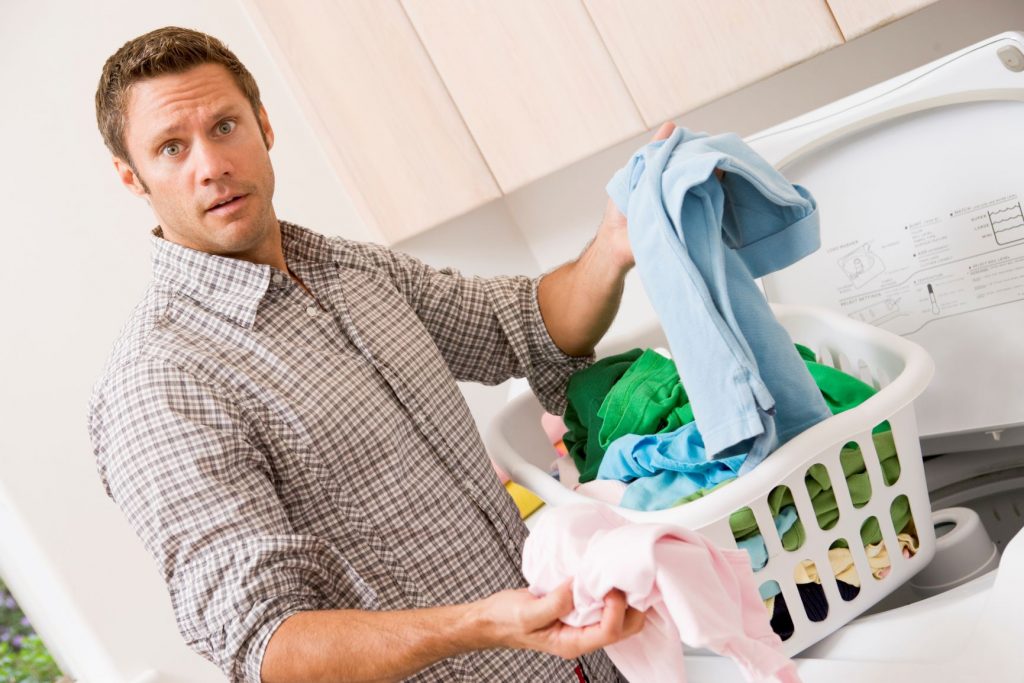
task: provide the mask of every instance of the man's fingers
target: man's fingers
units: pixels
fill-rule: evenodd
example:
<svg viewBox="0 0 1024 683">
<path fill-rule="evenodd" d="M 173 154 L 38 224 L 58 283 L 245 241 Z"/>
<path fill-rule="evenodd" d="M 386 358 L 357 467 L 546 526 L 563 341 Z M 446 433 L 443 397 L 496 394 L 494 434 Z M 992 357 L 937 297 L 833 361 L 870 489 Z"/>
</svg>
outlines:
<svg viewBox="0 0 1024 683">
<path fill-rule="evenodd" d="M 562 617 L 570 613 L 574 607 L 571 580 L 565 582 L 553 591 L 529 604 L 523 615 L 524 625 L 528 631 L 534 631 L 548 626 Z"/>
<path fill-rule="evenodd" d="M 672 121 L 667 121 L 661 125 L 651 141 L 656 141 L 666 139 L 670 136 L 677 126 Z"/>
<path fill-rule="evenodd" d="M 611 590 L 604 598 L 604 608 L 602 613 L 601 626 L 601 630 L 607 638 L 613 639 L 608 642 L 613 642 L 617 640 L 621 637 L 625 614 L 628 606 L 624 595 L 621 591 L 615 590 Z"/>
<path fill-rule="evenodd" d="M 638 633 L 643 629 L 646 619 L 646 613 L 629 607 L 625 614 L 623 625 L 623 637 L 626 638 Z"/>
<path fill-rule="evenodd" d="M 675 123 L 671 121 L 667 121 L 661 125 L 652 139 L 652 142 L 667 139 L 672 133 L 676 127 Z M 719 180 L 723 179 L 724 173 L 721 169 L 717 169 L 714 172 Z"/>
<path fill-rule="evenodd" d="M 588 653 L 619 641 L 633 634 L 633 631 L 627 631 L 627 619 L 634 610 L 628 610 L 627 602 L 624 595 L 618 590 L 613 590 L 604 597 L 604 606 L 600 622 L 575 630 L 572 634 L 572 639 L 570 647 L 572 653 Z M 634 623 L 630 620 L 629 628 L 635 627 Z"/>
</svg>

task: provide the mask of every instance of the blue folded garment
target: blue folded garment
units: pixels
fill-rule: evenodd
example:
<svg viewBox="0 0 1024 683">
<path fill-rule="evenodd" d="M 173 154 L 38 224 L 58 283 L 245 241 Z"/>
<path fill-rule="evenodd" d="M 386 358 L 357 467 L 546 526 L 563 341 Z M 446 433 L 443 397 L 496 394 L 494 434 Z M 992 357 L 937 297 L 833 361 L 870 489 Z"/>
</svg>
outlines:
<svg viewBox="0 0 1024 683">
<path fill-rule="evenodd" d="M 784 328 L 775 319 L 754 279 L 789 265 L 820 247 L 816 202 L 804 188 L 791 184 L 733 133 L 711 137 L 677 128 L 668 139 L 647 144 L 610 180 L 606 191 L 628 220 L 630 240 L 642 282 L 665 330 L 679 373 L 689 395 L 709 457 L 717 458 L 749 453 L 740 471 L 750 470 L 779 445 L 831 414 Z M 722 182 L 713 174 L 716 168 L 726 171 Z"/>
<path fill-rule="evenodd" d="M 610 443 L 598 470 L 597 478 L 633 482 L 627 488 L 620 506 L 641 510 L 656 510 L 675 506 L 680 499 L 698 490 L 712 487 L 724 481 L 735 477 L 747 454 L 741 454 L 716 460 L 708 459 L 701 436 L 694 423 L 689 423 L 674 431 L 651 435 L 624 435 Z"/>
</svg>

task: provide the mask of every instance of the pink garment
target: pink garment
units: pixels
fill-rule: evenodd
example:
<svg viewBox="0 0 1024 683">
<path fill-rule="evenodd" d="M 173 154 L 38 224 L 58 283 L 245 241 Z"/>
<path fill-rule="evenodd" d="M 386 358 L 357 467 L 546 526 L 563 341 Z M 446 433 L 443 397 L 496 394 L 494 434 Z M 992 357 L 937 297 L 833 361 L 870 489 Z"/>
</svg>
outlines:
<svg viewBox="0 0 1024 683">
<path fill-rule="evenodd" d="M 567 488 L 574 490 L 579 486 L 579 472 L 572 458 L 570 457 L 559 457 L 554 463 L 559 475 L 559 480 L 561 484 Z"/>
<path fill-rule="evenodd" d="M 674 525 L 632 523 L 602 505 L 586 504 L 551 508 L 530 533 L 524 548 L 523 572 L 533 594 L 544 595 L 572 576 L 575 610 L 562 620 L 573 627 L 599 623 L 605 594 L 616 588 L 624 593 L 630 606 L 640 610 L 649 610 L 644 629 L 635 636 L 604 649 L 626 678 L 636 683 L 686 682 L 681 641 L 695 647 L 705 647 L 732 658 L 741 667 L 748 681 L 799 683 L 794 664 L 783 654 L 779 637 L 773 633 L 745 551 L 719 549 L 698 533 Z"/>
<path fill-rule="evenodd" d="M 511 479 L 507 472 L 504 471 L 495 461 L 490 460 L 492 467 L 495 471 L 499 478 L 502 484 L 508 483 Z"/>
<path fill-rule="evenodd" d="M 627 488 L 627 484 L 623 482 L 615 480 L 594 480 L 589 482 L 578 485 L 575 489 L 576 492 L 593 499 L 615 506 L 619 505 Z"/>
<path fill-rule="evenodd" d="M 551 444 L 555 444 L 562 440 L 568 430 L 565 425 L 563 419 L 559 416 L 545 412 L 541 418 L 541 424 Z"/>
</svg>

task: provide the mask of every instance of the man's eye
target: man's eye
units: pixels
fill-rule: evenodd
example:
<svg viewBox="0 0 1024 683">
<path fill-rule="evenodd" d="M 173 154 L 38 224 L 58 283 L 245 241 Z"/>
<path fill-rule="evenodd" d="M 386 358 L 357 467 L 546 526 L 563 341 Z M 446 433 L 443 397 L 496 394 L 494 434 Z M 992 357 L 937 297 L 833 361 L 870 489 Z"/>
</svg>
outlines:
<svg viewBox="0 0 1024 683">
<path fill-rule="evenodd" d="M 236 125 L 234 121 L 222 121 L 218 126 L 218 131 L 222 134 L 227 134 L 233 131 L 234 127 Z"/>
<path fill-rule="evenodd" d="M 170 156 L 177 156 L 180 152 L 180 145 L 177 143 L 171 143 L 164 146 L 162 151 L 165 155 Z"/>
</svg>

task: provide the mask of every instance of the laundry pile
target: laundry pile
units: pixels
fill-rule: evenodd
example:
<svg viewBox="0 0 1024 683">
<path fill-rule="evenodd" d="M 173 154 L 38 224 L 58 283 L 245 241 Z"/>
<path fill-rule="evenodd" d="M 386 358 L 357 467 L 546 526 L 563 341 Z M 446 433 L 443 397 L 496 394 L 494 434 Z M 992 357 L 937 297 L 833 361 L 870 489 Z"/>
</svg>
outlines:
<svg viewBox="0 0 1024 683">
<path fill-rule="evenodd" d="M 636 349 L 601 360 L 570 378 L 565 418 L 545 414 L 542 425 L 557 454 L 550 471 L 565 487 L 607 503 L 637 510 L 658 510 L 686 504 L 736 480 L 745 453 L 714 461 L 707 459 L 694 423 L 686 392 L 670 359 L 654 350 Z M 875 393 L 874 388 L 849 374 L 817 362 L 810 348 L 797 344 L 796 349 L 832 415 L 854 408 Z M 790 490 L 782 486 L 773 490 L 767 499 L 784 550 L 796 551 L 805 540 L 804 525 L 798 518 Z M 810 467 L 804 480 L 818 524 L 824 530 L 838 522 L 839 511 L 832 483 L 823 464 Z M 730 515 L 730 525 L 738 547 L 747 551 L 754 572 L 767 565 L 767 550 L 751 509 L 744 508 Z M 867 503 L 872 493 L 862 450 L 854 441 L 843 446 L 840 461 L 851 500 L 856 507 Z M 897 482 L 901 470 L 890 426 L 885 421 L 873 429 L 872 438 L 886 486 Z M 890 565 L 877 520 L 871 519 L 862 529 L 861 540 L 876 578 L 884 578 Z M 808 585 L 800 591 L 811 621 L 823 619 L 828 609 L 815 567 L 808 562 L 796 583 Z M 843 598 L 850 601 L 860 590 L 849 548 L 837 547 L 828 553 Z M 900 496 L 893 502 L 892 519 L 903 553 L 908 556 L 918 549 L 907 498 Z M 792 624 L 776 583 L 764 584 L 760 591 L 780 635 L 792 634 Z"/>
<path fill-rule="evenodd" d="M 635 349 L 600 360 L 569 379 L 564 423 L 546 415 L 543 426 L 562 455 L 553 464 L 553 475 L 583 495 L 635 510 L 657 510 L 686 504 L 736 480 L 759 465 L 781 445 L 830 416 L 860 404 L 874 393 L 873 387 L 817 361 L 812 350 L 795 344 L 774 316 L 755 279 L 795 263 L 820 247 L 818 207 L 808 190 L 792 184 L 734 134 L 710 136 L 677 128 L 669 138 L 646 145 L 612 179 L 606 190 L 626 219 L 637 270 L 671 350 Z M 631 680 L 684 680 L 679 661 L 657 660 L 667 638 L 713 649 L 732 656 L 752 680 L 767 680 L 776 673 L 795 681 L 795 673 L 775 659 L 781 640 L 794 631 L 788 608 L 774 580 L 757 588 L 753 575 L 769 561 L 763 538 L 750 508 L 735 511 L 729 521 L 739 550 L 722 551 L 692 531 L 669 525 L 631 524 L 600 505 L 550 510 L 539 522 L 524 554 L 524 574 L 540 595 L 568 576 L 573 577 L 577 611 L 589 609 L 611 588 L 621 588 L 633 606 L 655 608 L 654 625 L 608 653 Z M 767 499 L 783 548 L 794 551 L 805 541 L 805 532 L 788 487 L 776 487 Z M 835 492 L 824 465 L 810 467 L 805 482 L 819 526 L 826 530 L 839 519 Z M 872 491 L 859 445 L 850 442 L 840 455 L 845 483 L 855 506 L 865 503 Z M 828 608 L 817 567 L 807 562 L 797 568 L 799 592 L 810 620 L 823 620 Z M 852 599 L 860 587 L 849 548 L 839 541 L 828 551 L 843 599 Z M 876 426 L 871 437 L 887 484 L 899 477 L 899 463 L 888 423 Z M 877 522 L 863 527 L 861 540 L 876 578 L 888 570 L 888 557 Z M 916 551 L 908 500 L 902 496 L 893 504 L 893 523 L 900 532 L 901 553 Z M 589 623 L 586 614 L 574 614 L 577 624 Z"/>
</svg>

